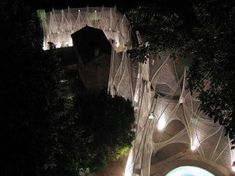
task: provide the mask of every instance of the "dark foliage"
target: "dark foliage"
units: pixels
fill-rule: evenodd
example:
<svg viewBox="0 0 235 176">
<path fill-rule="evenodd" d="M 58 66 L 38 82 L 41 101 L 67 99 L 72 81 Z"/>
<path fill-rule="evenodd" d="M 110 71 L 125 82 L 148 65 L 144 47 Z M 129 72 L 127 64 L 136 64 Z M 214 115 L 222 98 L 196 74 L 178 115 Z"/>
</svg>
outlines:
<svg viewBox="0 0 235 176">
<path fill-rule="evenodd" d="M 81 117 L 79 122 L 87 136 L 92 136 L 90 145 L 86 145 L 88 151 L 83 153 L 86 162 L 82 163 L 86 166 L 87 164 L 93 170 L 97 170 L 105 166 L 109 160 L 116 159 L 120 155 L 119 151 L 126 148 L 129 148 L 134 137 L 134 133 L 131 131 L 134 120 L 134 116 L 133 107 L 131 106 L 131 102 L 127 101 L 121 97 L 117 97 L 112 98 L 110 94 L 109 96 L 106 91 L 101 91 L 98 95 L 92 94 L 86 94 L 78 96 L 78 100 L 77 101 L 79 109 L 79 113 Z M 91 157 L 87 156 L 91 155 Z"/>
<path fill-rule="evenodd" d="M 75 105 L 76 99 L 73 92 L 75 84 L 71 81 L 60 81 L 64 76 L 64 72 L 53 48 L 46 52 L 42 50 L 42 33 L 35 12 L 23 1 L 7 1 L 1 8 L 0 14 L 1 30 L 0 36 L 2 43 L 0 47 L 1 57 L 0 101 L 1 105 L 0 115 L 1 153 L 1 175 L 8 176 L 12 175 L 29 176 L 34 175 L 67 176 L 79 175 L 80 168 L 85 168 L 89 167 L 93 170 L 97 169 L 107 161 L 107 154 L 115 153 L 117 147 L 124 145 L 130 145 L 132 138 L 132 133 L 130 132 L 130 124 L 133 119 L 133 112 L 130 103 L 126 102 L 120 98 L 116 99 L 112 102 L 111 98 L 103 100 L 98 104 L 91 105 L 93 111 L 80 104 L 81 112 Z M 91 118 L 91 126 L 82 120 Z M 112 116 L 112 112 L 103 108 L 107 108 L 117 113 Z M 99 122 L 96 113 L 97 111 L 101 116 Z M 84 112 L 94 113 L 88 117 Z M 131 113 L 128 120 L 125 113 Z M 123 118 L 120 123 L 118 117 Z M 99 105 L 99 110 L 94 108 Z M 122 107 L 127 109 L 122 111 Z M 103 114 L 100 110 L 104 110 Z M 107 135 L 105 138 L 105 131 Z"/>
<path fill-rule="evenodd" d="M 184 22 L 178 15 L 177 13 L 173 12 L 166 11 L 166 9 L 162 9 L 158 7 L 158 11 L 155 7 L 140 7 L 130 11 L 127 15 L 133 27 L 133 31 L 138 30 L 141 36 L 143 44 L 142 45 L 138 45 L 128 52 L 132 55 L 130 56 L 142 62 L 151 54 L 156 54 L 161 51 L 172 50 L 172 52 L 177 52 L 178 54 L 180 50 L 184 49 L 185 43 L 188 36 L 187 35 Z"/>
<path fill-rule="evenodd" d="M 190 67 L 190 70 L 188 78 L 189 84 L 189 89 L 199 94 L 198 98 L 201 100 L 201 110 L 210 117 L 225 127 L 227 133 L 232 140 L 232 143 L 235 143 L 235 119 L 234 115 L 235 109 L 235 98 L 234 91 L 235 85 L 234 78 L 235 64 L 234 60 L 235 54 L 235 40 L 234 36 L 235 28 L 235 2 L 228 0 L 224 1 L 220 0 L 214 0 L 210 1 L 192 1 L 190 9 L 192 9 L 193 14 L 189 14 L 191 19 L 187 17 L 188 13 L 183 13 L 183 8 L 179 11 L 175 11 L 171 9 L 165 9 L 164 6 L 152 7 L 141 7 L 131 11 L 128 15 L 134 29 L 139 30 L 142 36 L 144 42 L 150 42 L 150 50 L 143 50 L 138 46 L 131 51 L 132 56 L 141 62 L 150 54 L 161 51 L 168 50 L 180 55 L 180 57 L 189 56 L 193 59 L 193 63 Z M 190 20 L 195 23 L 189 23 Z"/>
<path fill-rule="evenodd" d="M 227 134 L 233 139 L 232 143 L 235 143 L 235 101 L 234 97 L 235 83 L 234 79 L 235 73 L 235 64 L 234 60 L 235 56 L 235 4 L 233 1 L 226 1 L 217 0 L 213 1 L 210 1 L 195 3 L 194 8 L 198 21 L 198 26 L 195 27 L 193 31 L 193 36 L 190 42 L 189 48 L 193 55 L 196 56 L 190 70 L 189 81 L 190 90 L 196 90 L 199 94 L 199 98 L 201 101 L 201 108 L 206 114 L 225 127 Z"/>
<path fill-rule="evenodd" d="M 24 2 L 18 1 L 6 3 L 4 8 L 1 11 L 1 21 L 2 27 L 1 38 L 4 43 L 1 47 L 1 74 L 0 91 L 1 97 L 0 101 L 2 106 L 0 111 L 1 123 L 2 146 L 1 153 L 3 164 L 3 175 L 58 175 L 69 172 L 74 165 L 71 164 L 71 160 L 75 160 L 79 156 L 75 152 L 79 144 L 81 144 L 85 138 L 80 138 L 82 133 L 75 125 L 78 116 L 73 109 L 73 103 L 64 96 L 66 88 L 61 85 L 60 81 L 62 73 L 60 62 L 57 58 L 53 50 L 46 52 L 42 51 L 42 33 L 35 13 Z"/>
</svg>

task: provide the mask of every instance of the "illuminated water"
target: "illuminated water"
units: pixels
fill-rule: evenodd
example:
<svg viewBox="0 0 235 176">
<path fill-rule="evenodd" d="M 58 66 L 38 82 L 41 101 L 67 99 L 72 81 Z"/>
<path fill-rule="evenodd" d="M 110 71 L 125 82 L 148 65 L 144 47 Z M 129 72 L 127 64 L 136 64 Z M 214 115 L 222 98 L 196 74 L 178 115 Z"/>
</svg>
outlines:
<svg viewBox="0 0 235 176">
<path fill-rule="evenodd" d="M 167 174 L 165 175 L 168 176 L 215 176 L 215 175 L 204 169 L 198 167 L 192 166 L 180 166 L 182 167 L 178 167 L 174 169 Z"/>
</svg>

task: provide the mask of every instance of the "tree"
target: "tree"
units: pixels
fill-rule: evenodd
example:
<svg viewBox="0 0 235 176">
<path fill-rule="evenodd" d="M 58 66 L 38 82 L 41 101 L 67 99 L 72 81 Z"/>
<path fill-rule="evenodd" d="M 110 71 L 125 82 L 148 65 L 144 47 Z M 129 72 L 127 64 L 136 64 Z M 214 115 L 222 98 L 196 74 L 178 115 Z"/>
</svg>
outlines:
<svg viewBox="0 0 235 176">
<path fill-rule="evenodd" d="M 235 109 L 234 89 L 235 85 L 234 79 L 235 63 L 233 60 L 234 56 L 234 39 L 235 23 L 234 19 L 235 9 L 235 5 L 233 1 L 211 0 L 213 1 L 192 1 L 191 8 L 194 14 L 190 14 L 191 19 L 186 18 L 188 14 L 182 13 L 183 9 L 181 11 L 166 9 L 162 6 L 140 7 L 129 12 L 129 18 L 134 30 L 138 29 L 143 36 L 143 40 L 150 43 L 150 50 L 148 47 L 138 46 L 130 52 L 132 56 L 142 62 L 150 54 L 159 53 L 157 52 L 167 50 L 177 54 L 181 57 L 191 56 L 193 62 L 192 66 L 191 64 L 188 78 L 189 84 L 188 88 L 193 92 L 197 92 L 199 100 L 201 101 L 201 110 L 215 121 L 219 120 L 219 123 L 225 127 L 227 133 L 232 140 L 233 145 L 235 142 L 235 119 L 234 115 Z M 189 20 L 193 21 L 195 23 L 189 23 Z"/>
<path fill-rule="evenodd" d="M 182 18 L 175 12 L 171 12 L 163 7 L 155 5 L 151 6 L 147 6 L 143 7 L 141 6 L 136 9 L 131 10 L 127 13 L 128 19 L 129 19 L 134 31 L 138 30 L 140 32 L 143 42 L 142 44 L 138 45 L 134 45 L 134 49 L 129 51 L 132 57 L 142 62 L 144 60 L 151 54 L 157 54 L 163 51 L 172 51 L 172 53 L 179 53 L 184 47 L 188 37 L 184 22 Z"/>
<path fill-rule="evenodd" d="M 1 22 L 2 26 L 1 39 L 5 43 L 1 45 L 0 50 L 2 55 L 1 60 L 1 73 L 0 90 L 1 97 L 0 101 L 2 106 L 0 112 L 1 134 L 3 139 L 1 152 L 3 169 L 2 173 L 6 176 L 11 175 L 73 175 L 69 173 L 78 172 L 78 167 L 75 162 L 80 158 L 77 151 L 79 146 L 85 144 L 87 138 L 77 126 L 78 115 L 74 109 L 74 103 L 66 94 L 69 89 L 69 85 L 63 85 L 60 81 L 63 74 L 62 68 L 54 50 L 46 52 L 42 51 L 42 35 L 36 14 L 24 1 L 18 1 L 10 2 L 9 0 L 1 10 Z"/>
<path fill-rule="evenodd" d="M 99 112 L 99 120 L 95 110 L 90 114 L 92 124 L 83 122 L 88 117 L 85 112 L 90 112 L 89 108 L 79 104 L 80 109 L 78 112 L 77 100 L 72 89 L 74 85 L 72 80 L 65 81 L 61 81 L 64 75 L 60 61 L 56 55 L 56 50 L 52 49 L 47 51 L 42 51 L 42 34 L 36 14 L 24 1 L 7 1 L 1 9 L 0 21 L 2 25 L 1 39 L 5 43 L 1 45 L 0 50 L 2 55 L 1 60 L 0 101 L 1 105 L 0 118 L 2 141 L 1 155 L 3 163 L 1 169 L 4 176 L 13 175 L 36 175 L 40 176 L 44 175 L 57 176 L 72 175 L 70 176 L 84 174 L 81 170 L 90 167 L 92 171 L 96 170 L 106 163 L 112 154 L 116 156 L 117 151 L 124 146 L 129 146 L 132 140 L 133 135 L 130 131 L 130 127 L 133 120 L 133 110 L 129 102 L 126 102 L 122 99 L 116 99 L 106 98 L 106 94 L 101 95 L 95 99 L 87 99 L 91 102 L 88 107 L 100 106 Z M 102 130 L 103 126 L 98 126 L 102 121 L 107 131 Z M 115 112 L 114 117 L 108 109 Z M 108 130 L 113 132 L 106 136 Z M 103 102 L 105 106 L 101 106 Z"/>
<path fill-rule="evenodd" d="M 131 106 L 131 102 L 127 101 L 121 97 L 115 96 L 113 99 L 106 91 L 102 91 L 98 94 L 91 94 L 89 93 L 78 96 L 77 102 L 79 109 L 80 118 L 79 123 L 87 136 L 92 136 L 90 145 L 86 145 L 86 150 L 83 154 L 83 162 L 84 166 L 88 166 L 92 171 L 96 171 L 102 168 L 106 165 L 109 160 L 117 159 L 121 155 L 128 151 L 134 138 L 134 132 L 131 131 L 134 120 L 134 116 L 133 107 Z"/>
<path fill-rule="evenodd" d="M 235 63 L 233 60 L 235 56 L 235 37 L 234 39 L 235 33 L 235 4 L 231 1 L 224 1 L 216 0 L 214 1 L 208 1 L 196 3 L 195 2 L 194 9 L 197 16 L 198 25 L 194 28 L 190 46 L 191 53 L 195 56 L 194 59 L 193 64 L 190 69 L 189 82 L 189 89 L 199 92 L 199 98 L 201 101 L 201 108 L 209 117 L 213 118 L 215 122 L 218 120 L 220 124 L 224 126 L 231 139 L 233 139 L 233 143 L 235 143 L 235 104 L 234 93 L 235 83 L 234 79 L 235 73 Z"/>
</svg>

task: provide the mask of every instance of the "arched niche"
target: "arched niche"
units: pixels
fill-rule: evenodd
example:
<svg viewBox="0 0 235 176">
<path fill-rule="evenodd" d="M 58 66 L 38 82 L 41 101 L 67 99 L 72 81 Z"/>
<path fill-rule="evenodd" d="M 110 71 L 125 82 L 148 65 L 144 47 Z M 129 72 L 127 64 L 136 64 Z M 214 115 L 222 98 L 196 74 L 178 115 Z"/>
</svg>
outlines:
<svg viewBox="0 0 235 176">
<path fill-rule="evenodd" d="M 156 153 L 152 155 L 151 162 L 152 165 L 156 164 L 168 159 L 169 158 L 181 152 L 184 152 L 188 150 L 188 145 L 185 143 L 171 143 L 157 151 Z"/>
<path fill-rule="evenodd" d="M 153 137 L 153 142 L 156 143 L 165 141 L 171 139 L 173 137 L 179 132 L 184 129 L 185 126 L 183 124 L 180 120 L 176 119 L 171 121 L 170 121 L 166 127 L 163 131 L 159 131 L 156 126 L 155 130 L 154 128 Z"/>
</svg>

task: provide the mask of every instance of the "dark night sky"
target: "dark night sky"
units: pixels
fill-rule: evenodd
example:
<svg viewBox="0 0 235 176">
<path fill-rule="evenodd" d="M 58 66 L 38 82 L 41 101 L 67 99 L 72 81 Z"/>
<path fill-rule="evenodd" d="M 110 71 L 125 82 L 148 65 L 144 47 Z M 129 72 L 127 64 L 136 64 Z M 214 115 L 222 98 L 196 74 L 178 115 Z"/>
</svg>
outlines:
<svg viewBox="0 0 235 176">
<path fill-rule="evenodd" d="M 32 4 L 36 9 L 42 8 L 43 9 L 60 8 L 65 8 L 69 6 L 72 7 L 83 7 L 88 5 L 89 6 L 103 6 L 101 5 L 108 6 L 117 6 L 118 9 L 123 12 L 129 9 L 134 8 L 141 5 L 151 5 L 160 3 L 167 8 L 174 11 L 184 11 L 190 8 L 191 4 L 191 0 L 28 0 L 28 2 Z"/>
<path fill-rule="evenodd" d="M 157 10 L 159 6 L 164 9 L 168 11 L 175 12 L 184 19 L 186 23 L 188 23 L 191 27 L 194 17 L 193 18 L 192 7 L 192 1 L 194 0 L 26 0 L 36 9 L 43 9 L 50 10 L 53 8 L 58 9 L 67 8 L 68 6 L 72 8 L 75 7 L 84 7 L 88 6 L 92 7 L 99 6 L 104 6 L 111 7 L 116 6 L 118 10 L 122 12 L 123 14 L 126 11 L 139 6 L 146 6 L 156 7 Z"/>
</svg>

